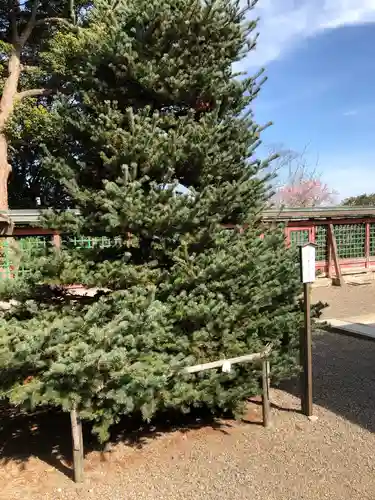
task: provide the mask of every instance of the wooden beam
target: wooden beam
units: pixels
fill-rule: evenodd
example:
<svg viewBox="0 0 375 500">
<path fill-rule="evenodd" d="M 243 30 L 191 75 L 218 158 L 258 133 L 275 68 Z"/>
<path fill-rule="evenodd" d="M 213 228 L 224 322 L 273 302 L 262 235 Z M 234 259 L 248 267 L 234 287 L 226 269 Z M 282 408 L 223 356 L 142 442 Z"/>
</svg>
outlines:
<svg viewBox="0 0 375 500">
<path fill-rule="evenodd" d="M 331 245 L 329 236 L 328 231 L 328 227 L 327 229 L 327 234 L 326 238 L 327 238 L 326 242 L 327 254 L 327 274 L 328 278 L 332 278 L 332 245 Z"/>
<path fill-rule="evenodd" d="M 231 364 L 229 365 L 245 362 L 251 362 L 260 361 L 268 357 L 272 349 L 272 345 L 268 344 L 262 352 L 250 354 L 245 355 L 233 358 L 225 359 L 207 363 L 186 367 L 185 370 L 188 373 L 196 373 L 198 372 L 216 368 L 222 368 L 224 364 Z"/>
<path fill-rule="evenodd" d="M 375 206 L 373 207 L 325 207 L 303 208 L 289 208 L 264 210 L 260 217 L 264 221 L 278 222 L 294 220 L 323 220 L 331 218 L 334 219 L 366 218 L 375 219 Z M 0 216 L 10 217 L 16 226 L 25 225 L 36 225 L 45 211 L 44 209 L 13 209 L 8 211 L 0 211 Z M 70 209 L 69 212 L 79 215 L 79 211 Z"/>
<path fill-rule="evenodd" d="M 264 221 L 271 220 L 281 221 L 298 220 L 305 220 L 303 219 L 311 220 L 326 219 L 333 218 L 331 219 L 368 218 L 375 218 L 375 207 L 314 207 L 312 208 L 285 208 L 281 210 L 269 209 L 271 210 L 265 210 L 262 214 L 262 218 Z"/>
<path fill-rule="evenodd" d="M 337 280 L 339 285 L 341 286 L 344 284 L 344 280 L 342 275 L 341 268 L 339 261 L 336 238 L 334 233 L 333 224 L 331 223 L 329 224 L 328 225 L 328 243 L 331 247 L 331 251 L 335 267 L 336 277 Z"/>
</svg>

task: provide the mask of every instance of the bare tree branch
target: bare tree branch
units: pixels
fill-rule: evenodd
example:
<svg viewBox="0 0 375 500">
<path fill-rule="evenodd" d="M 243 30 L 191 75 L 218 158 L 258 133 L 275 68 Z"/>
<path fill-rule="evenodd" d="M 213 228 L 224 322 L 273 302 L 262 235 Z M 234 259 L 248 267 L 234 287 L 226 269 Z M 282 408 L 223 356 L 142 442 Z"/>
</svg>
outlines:
<svg viewBox="0 0 375 500">
<path fill-rule="evenodd" d="M 40 26 L 45 24 L 54 23 L 59 23 L 64 25 L 67 27 L 71 28 L 71 29 L 76 27 L 70 22 L 67 19 L 59 17 L 45 17 L 47 18 L 40 19 L 35 22 L 35 26 Z"/>
<path fill-rule="evenodd" d="M 31 11 L 31 15 L 25 29 L 21 35 L 19 42 L 22 48 L 25 45 L 29 38 L 36 24 L 36 19 L 38 8 L 40 4 L 40 0 L 34 0 Z"/>
<path fill-rule="evenodd" d="M 38 71 L 40 68 L 38 66 L 22 65 L 21 66 L 21 71 L 28 73 L 31 72 Z"/>
<path fill-rule="evenodd" d="M 36 89 L 31 89 L 20 92 L 16 95 L 16 100 L 22 100 L 23 98 L 30 97 L 44 96 L 48 96 L 54 93 L 54 89 L 40 88 L 34 88 Z"/>
</svg>

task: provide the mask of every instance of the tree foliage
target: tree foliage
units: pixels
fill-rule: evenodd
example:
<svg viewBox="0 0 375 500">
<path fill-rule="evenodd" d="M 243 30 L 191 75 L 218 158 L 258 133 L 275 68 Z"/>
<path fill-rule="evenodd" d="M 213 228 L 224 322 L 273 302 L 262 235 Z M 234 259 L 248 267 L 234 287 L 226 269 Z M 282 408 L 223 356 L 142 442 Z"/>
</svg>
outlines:
<svg viewBox="0 0 375 500">
<path fill-rule="evenodd" d="M 375 193 L 367 194 L 366 193 L 361 195 L 346 198 L 342 203 L 342 205 L 347 206 L 375 206 Z"/>
<path fill-rule="evenodd" d="M 76 34 L 59 34 L 49 50 L 51 66 L 62 81 L 70 82 L 70 93 L 56 101 L 50 117 L 58 134 L 42 138 L 47 152 L 43 159 L 45 167 L 54 174 L 71 205 L 79 211 L 52 212 L 44 222 L 65 233 L 62 249 L 48 250 L 46 254 L 28 262 L 31 271 L 27 278 L 6 282 L 1 296 L 17 298 L 20 303 L 1 320 L 0 366 L 2 371 L 2 390 L 13 403 L 32 406 L 47 404 L 69 409 L 76 404 L 82 416 L 95 421 L 101 439 L 106 439 L 108 426 L 122 414 L 139 412 L 148 420 L 157 410 L 205 405 L 213 409 L 236 409 L 249 395 L 259 393 L 258 373 L 253 366 L 236 366 L 231 374 L 211 371 L 195 375 L 184 375 L 183 366 L 259 351 L 268 341 L 274 343 L 273 376 L 275 381 L 295 370 L 298 337 L 303 318 L 298 300 L 300 289 L 295 253 L 285 249 L 283 232 L 263 226 L 259 217 L 269 198 L 267 182 L 261 176 L 269 161 L 253 160 L 262 127 L 255 123 L 251 113 L 245 113 L 260 89 L 261 76 L 234 78 L 231 65 L 254 48 L 254 23 L 238 3 L 218 0 L 129 0 L 122 2 L 100 2 L 88 13 L 89 23 Z M 77 298 L 66 289 L 66 285 L 79 282 L 98 291 L 94 296 Z M 93 248 L 76 247 L 68 235 L 100 237 Z M 176 186 L 184 186 L 184 194 L 176 194 Z"/>
<path fill-rule="evenodd" d="M 53 102 L 39 102 L 34 98 L 27 98 L 17 106 L 7 126 L 7 134 L 9 138 L 9 158 L 12 165 L 12 171 L 9 188 L 9 204 L 11 208 L 36 208 L 39 200 L 42 206 L 56 206 L 67 207 L 68 204 L 65 199 L 63 191 L 57 180 L 53 178 L 53 174 L 44 168 L 41 159 L 44 153 L 44 142 L 53 135 L 58 134 L 58 124 L 53 113 L 51 113 Z"/>
<path fill-rule="evenodd" d="M 76 0 L 0 0 L 0 89 L 2 94 L 0 102 L 0 201 L 7 209 L 8 203 L 15 208 L 36 206 L 36 198 L 41 197 L 47 204 L 60 195 L 59 187 L 51 185 L 51 180 L 40 164 L 40 144 L 34 139 L 43 140 L 43 129 L 47 129 L 47 115 L 45 111 L 50 109 L 56 93 L 69 91 L 60 79 L 58 72 L 51 72 L 51 56 L 48 51 L 52 39 L 62 33 L 76 32 L 84 23 L 86 18 L 85 14 L 92 4 L 90 1 Z M 9 172 L 10 176 L 9 198 L 7 192 L 7 185 Z"/>
</svg>

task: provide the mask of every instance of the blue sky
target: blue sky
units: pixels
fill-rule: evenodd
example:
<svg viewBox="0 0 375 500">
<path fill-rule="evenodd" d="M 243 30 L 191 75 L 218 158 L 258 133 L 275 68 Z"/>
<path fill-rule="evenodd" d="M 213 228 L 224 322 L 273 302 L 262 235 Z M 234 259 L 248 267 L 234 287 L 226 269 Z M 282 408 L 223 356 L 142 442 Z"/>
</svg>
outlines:
<svg viewBox="0 0 375 500">
<path fill-rule="evenodd" d="M 262 65 L 266 67 L 268 80 L 254 106 L 257 121 L 262 123 L 272 120 L 275 124 L 262 135 L 264 144 L 281 144 L 286 148 L 302 151 L 307 147 L 307 156 L 313 167 L 318 163 L 317 168 L 329 186 L 338 191 L 340 198 L 365 192 L 375 192 L 375 0 L 260 0 L 254 14 L 261 17 L 259 28 L 260 35 L 257 50 L 241 63 L 241 69 L 250 74 Z"/>
</svg>

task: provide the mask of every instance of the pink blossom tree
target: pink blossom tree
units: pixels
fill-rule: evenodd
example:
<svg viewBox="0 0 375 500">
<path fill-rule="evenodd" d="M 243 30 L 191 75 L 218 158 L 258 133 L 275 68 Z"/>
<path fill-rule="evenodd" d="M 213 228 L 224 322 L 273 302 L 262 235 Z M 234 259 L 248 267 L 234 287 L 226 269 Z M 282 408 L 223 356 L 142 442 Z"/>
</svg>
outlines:
<svg viewBox="0 0 375 500">
<path fill-rule="evenodd" d="M 274 195 L 271 200 L 272 204 L 279 207 L 282 206 L 293 208 L 304 208 L 327 205 L 331 205 L 335 202 L 337 193 L 324 182 L 317 170 L 318 160 L 315 165 L 311 166 L 306 157 L 307 147 L 300 153 L 274 146 L 270 148 L 270 152 L 279 151 L 279 156 L 273 168 L 273 170 L 276 175 L 276 181 L 273 186 Z"/>
<path fill-rule="evenodd" d="M 284 185 L 278 188 L 273 198 L 274 203 L 279 206 L 283 205 L 290 208 L 297 207 L 312 207 L 332 204 L 334 200 L 334 193 L 328 186 L 319 179 L 313 179 L 302 179 L 298 182 Z"/>
</svg>

